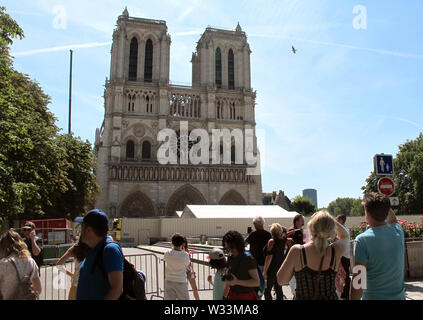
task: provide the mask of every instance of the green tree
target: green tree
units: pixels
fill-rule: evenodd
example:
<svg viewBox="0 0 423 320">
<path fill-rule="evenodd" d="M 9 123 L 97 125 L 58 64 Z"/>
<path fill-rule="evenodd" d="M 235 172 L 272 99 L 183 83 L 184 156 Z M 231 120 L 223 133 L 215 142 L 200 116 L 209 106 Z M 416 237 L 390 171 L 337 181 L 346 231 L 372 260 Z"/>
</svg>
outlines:
<svg viewBox="0 0 423 320">
<path fill-rule="evenodd" d="M 358 198 L 360 199 L 355 199 L 354 204 L 353 202 L 353 207 L 352 207 L 350 212 L 350 216 L 364 216 L 365 214 L 365 212 L 364 207 L 362 203 L 362 199 Z"/>
<path fill-rule="evenodd" d="M 50 206 L 43 208 L 49 217 L 67 217 L 72 219 L 84 212 L 94 207 L 95 203 L 95 197 L 99 189 L 96 181 L 96 177 L 94 173 L 95 167 L 95 156 L 91 145 L 89 141 L 84 141 L 71 135 L 66 134 L 58 136 L 55 140 L 58 146 L 62 149 L 67 165 L 66 174 L 67 180 L 67 185 L 66 189 L 59 189 L 55 194 Z"/>
<path fill-rule="evenodd" d="M 362 205 L 362 201 L 361 199 L 349 198 L 337 198 L 336 200 L 331 202 L 328 206 L 327 210 L 334 216 L 341 215 L 339 214 L 344 214 L 348 216 L 357 216 L 364 215 L 364 209 Z"/>
<path fill-rule="evenodd" d="M 64 186 L 65 176 L 61 166 L 65 166 L 61 158 L 61 154 L 52 138 L 56 135 L 57 129 L 54 116 L 48 111 L 49 97 L 45 95 L 37 83 L 33 82 L 26 76 L 14 70 L 8 47 L 16 37 L 23 38 L 23 32 L 14 20 L 5 11 L 5 7 L 0 7 L 0 47 L 0 148 L 0 210 L 2 217 L 16 218 L 18 214 L 24 214 L 23 219 L 42 213 L 42 205 L 49 205 L 49 194 Z"/>
<path fill-rule="evenodd" d="M 400 204 L 396 211 L 399 214 L 423 214 L 423 133 L 422 133 L 414 140 L 408 140 L 403 144 L 399 146 L 399 150 L 394 159 L 394 173 L 393 178 L 395 185 L 395 196 L 399 197 Z M 361 188 L 366 192 L 377 192 L 377 181 L 380 179 L 372 172 L 366 180 L 366 185 Z"/>
<path fill-rule="evenodd" d="M 88 152 L 88 144 L 69 137 L 59 136 L 55 118 L 48 108 L 51 99 L 46 95 L 38 84 L 13 68 L 13 62 L 8 48 L 16 38 L 23 38 L 24 34 L 19 26 L 5 11 L 5 7 L 0 7 L 0 225 L 6 220 L 39 218 L 47 213 L 60 212 L 72 215 L 82 207 L 79 193 L 85 192 L 84 197 L 92 199 L 95 189 L 92 182 L 94 178 L 92 160 L 92 151 Z M 70 196 L 75 196 L 73 202 Z"/>
<path fill-rule="evenodd" d="M 316 210 L 315 206 L 311 200 L 307 197 L 301 196 L 296 196 L 290 204 L 293 210 L 303 215 L 309 215 L 313 214 Z"/>
</svg>

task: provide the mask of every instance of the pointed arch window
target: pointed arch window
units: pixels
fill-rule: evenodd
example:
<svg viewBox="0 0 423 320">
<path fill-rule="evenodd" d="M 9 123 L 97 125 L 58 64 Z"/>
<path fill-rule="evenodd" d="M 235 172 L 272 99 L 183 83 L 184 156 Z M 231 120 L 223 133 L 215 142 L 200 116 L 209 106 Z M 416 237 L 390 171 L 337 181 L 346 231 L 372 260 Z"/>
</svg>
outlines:
<svg viewBox="0 0 423 320">
<path fill-rule="evenodd" d="M 144 81 L 147 82 L 152 82 L 153 59 L 153 43 L 151 39 L 148 39 L 146 43 L 145 54 L 145 60 L 144 77 Z"/>
<path fill-rule="evenodd" d="M 147 96 L 146 99 L 146 111 L 147 113 L 151 113 L 153 112 L 152 108 L 153 109 L 152 97 L 151 100 L 149 96 Z"/>
<path fill-rule="evenodd" d="M 219 47 L 216 50 L 215 58 L 215 62 L 216 84 L 217 88 L 221 88 L 222 86 L 222 64 L 221 51 Z"/>
<path fill-rule="evenodd" d="M 142 160 L 150 160 L 151 158 L 151 143 L 147 141 L 144 141 L 142 145 Z"/>
<path fill-rule="evenodd" d="M 129 94 L 128 97 L 128 112 L 135 112 L 135 103 L 136 97 L 135 93 L 134 95 Z"/>
<path fill-rule="evenodd" d="M 232 49 L 230 49 L 228 55 L 228 87 L 229 89 L 233 89 L 235 88 L 234 73 L 234 54 Z"/>
<path fill-rule="evenodd" d="M 231 148 L 231 162 L 233 165 L 236 161 L 236 149 L 234 145 L 232 145 Z"/>
<path fill-rule="evenodd" d="M 134 36 L 131 41 L 130 45 L 130 49 L 129 68 L 128 79 L 131 80 L 135 81 L 137 78 L 138 55 L 138 42 L 136 38 Z"/>
<path fill-rule="evenodd" d="M 126 160 L 134 160 L 135 156 L 135 145 L 133 141 L 131 140 L 129 140 L 126 144 Z"/>
</svg>

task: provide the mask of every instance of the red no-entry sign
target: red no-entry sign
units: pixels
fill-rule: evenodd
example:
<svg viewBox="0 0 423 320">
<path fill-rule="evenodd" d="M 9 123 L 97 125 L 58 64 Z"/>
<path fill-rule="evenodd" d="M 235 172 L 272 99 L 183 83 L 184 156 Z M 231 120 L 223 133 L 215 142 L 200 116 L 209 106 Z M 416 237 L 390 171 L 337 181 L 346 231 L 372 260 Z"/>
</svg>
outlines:
<svg viewBox="0 0 423 320">
<path fill-rule="evenodd" d="M 382 194 L 387 196 L 391 196 L 394 192 L 395 191 L 395 187 L 394 183 L 392 179 L 387 177 L 383 177 L 385 178 L 381 178 L 378 182 L 378 191 Z"/>
</svg>

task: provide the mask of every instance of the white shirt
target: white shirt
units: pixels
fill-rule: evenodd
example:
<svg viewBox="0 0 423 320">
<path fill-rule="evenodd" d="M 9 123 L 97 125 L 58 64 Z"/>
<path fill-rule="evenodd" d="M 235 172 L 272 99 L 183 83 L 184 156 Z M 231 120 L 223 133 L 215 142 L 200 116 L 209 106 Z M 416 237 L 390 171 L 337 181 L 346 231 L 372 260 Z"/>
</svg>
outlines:
<svg viewBox="0 0 423 320">
<path fill-rule="evenodd" d="M 187 268 L 190 263 L 190 259 L 188 253 L 184 251 L 170 250 L 164 254 L 164 260 L 166 263 L 165 273 L 165 277 L 166 281 L 170 281 L 174 282 L 183 283 L 187 282 Z"/>
</svg>

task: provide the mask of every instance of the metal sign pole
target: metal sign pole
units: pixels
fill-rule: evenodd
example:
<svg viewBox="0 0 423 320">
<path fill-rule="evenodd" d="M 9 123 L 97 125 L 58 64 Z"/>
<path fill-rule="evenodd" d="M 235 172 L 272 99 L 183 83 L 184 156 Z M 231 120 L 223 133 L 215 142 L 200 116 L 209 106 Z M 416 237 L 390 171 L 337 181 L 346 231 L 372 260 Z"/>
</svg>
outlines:
<svg viewBox="0 0 423 320">
<path fill-rule="evenodd" d="M 70 71 L 69 90 L 69 117 L 68 132 L 69 136 L 71 133 L 71 115 L 72 97 L 72 72 L 73 56 L 73 52 L 74 51 L 70 50 Z"/>
</svg>

